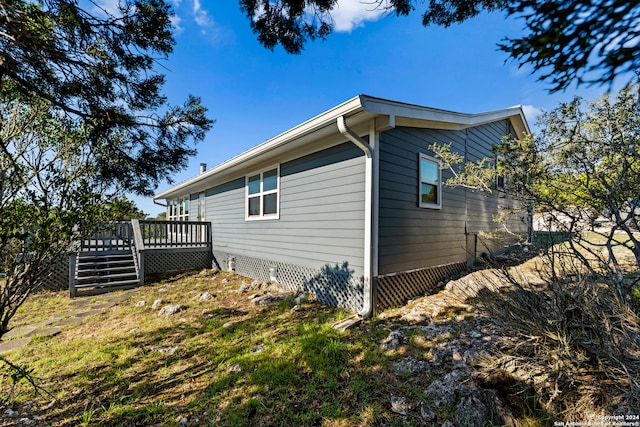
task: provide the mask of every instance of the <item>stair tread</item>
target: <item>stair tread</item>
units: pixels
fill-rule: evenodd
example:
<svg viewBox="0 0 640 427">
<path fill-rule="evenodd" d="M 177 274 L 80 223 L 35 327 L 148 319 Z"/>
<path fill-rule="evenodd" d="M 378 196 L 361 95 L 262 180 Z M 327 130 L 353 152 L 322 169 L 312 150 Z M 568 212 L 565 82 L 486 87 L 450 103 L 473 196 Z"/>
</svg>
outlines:
<svg viewBox="0 0 640 427">
<path fill-rule="evenodd" d="M 122 267 L 128 265 L 135 265 L 134 260 L 122 260 L 120 261 L 94 262 L 90 262 L 78 263 L 78 267 L 87 268 L 107 268 L 111 266 L 115 268 Z"/>
<path fill-rule="evenodd" d="M 76 284 L 75 289 L 91 288 L 98 287 L 111 288 L 115 288 L 121 286 L 139 284 L 139 280 L 125 280 L 121 281 L 117 281 L 104 283 L 96 282 L 98 283 L 88 283 Z"/>
<path fill-rule="evenodd" d="M 78 256 L 79 261 L 80 260 L 102 259 L 124 259 L 133 258 L 133 256 L 130 252 L 129 254 L 122 254 L 100 255 L 84 255 Z"/>
<path fill-rule="evenodd" d="M 95 260 L 80 262 L 77 263 L 78 266 L 102 265 L 115 264 L 119 264 L 134 263 L 134 259 L 122 259 L 118 260 Z"/>
<path fill-rule="evenodd" d="M 125 278 L 137 278 L 138 276 L 136 272 L 130 272 L 126 273 L 112 274 L 101 275 L 79 276 L 75 277 L 77 281 L 84 281 L 88 280 L 101 281 L 112 279 Z"/>
<path fill-rule="evenodd" d="M 135 258 L 131 257 L 109 258 L 80 258 L 78 264 L 89 264 L 93 263 L 97 264 L 112 263 L 133 262 Z"/>
<path fill-rule="evenodd" d="M 80 272 L 85 273 L 90 273 L 109 272 L 134 270 L 135 272 L 135 265 L 131 264 L 133 265 L 128 266 L 124 266 L 99 268 L 84 268 L 80 269 L 80 268 L 76 271 Z"/>
</svg>

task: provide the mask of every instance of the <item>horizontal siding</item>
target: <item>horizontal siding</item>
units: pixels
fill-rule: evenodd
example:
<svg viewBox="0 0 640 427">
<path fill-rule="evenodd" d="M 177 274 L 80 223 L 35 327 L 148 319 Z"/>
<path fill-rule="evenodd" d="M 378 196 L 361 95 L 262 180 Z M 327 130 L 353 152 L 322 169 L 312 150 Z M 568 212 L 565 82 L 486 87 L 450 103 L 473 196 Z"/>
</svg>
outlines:
<svg viewBox="0 0 640 427">
<path fill-rule="evenodd" d="M 516 202 L 510 199 L 492 196 L 488 197 L 481 193 L 475 193 L 469 192 L 467 200 L 467 209 L 468 215 L 467 224 L 467 228 L 470 233 L 489 232 L 499 231 L 504 229 L 504 224 L 493 221 L 498 212 L 500 208 L 508 209 L 512 209 L 518 206 Z M 508 219 L 506 224 L 510 232 L 525 233 L 527 229 L 524 212 L 517 212 Z"/>
<path fill-rule="evenodd" d="M 476 161 L 486 157 L 493 157 L 491 147 L 501 141 L 502 137 L 511 130 L 507 121 L 499 121 L 464 130 L 454 131 L 411 128 L 396 128 L 381 134 L 380 141 L 379 251 L 378 256 L 379 275 L 466 261 L 467 257 L 467 232 L 474 233 L 481 231 L 491 232 L 502 226 L 492 221 L 499 205 L 508 206 L 512 201 L 467 190 L 443 186 L 443 201 L 441 210 L 418 208 L 418 153 L 432 154 L 427 147 L 433 143 L 450 144 L 452 151 L 460 153 L 469 161 Z M 509 226 L 517 225 L 513 230 L 522 231 L 521 221 L 510 221 Z M 445 182 L 452 174 L 444 170 L 441 176 Z"/>
<path fill-rule="evenodd" d="M 279 220 L 245 221 L 245 195 L 244 178 L 207 190 L 207 218 L 213 223 L 213 242 L 216 249 L 225 252 L 315 268 L 347 262 L 356 275 L 363 275 L 364 219 L 364 156 L 361 150 L 348 142 L 280 165 L 280 216 Z"/>
<path fill-rule="evenodd" d="M 465 204 L 464 191 L 447 187 L 443 188 L 442 201 L 442 210 L 418 208 L 418 165 L 419 153 L 431 154 L 427 147 L 434 143 L 451 143 L 452 150 L 463 153 L 465 140 L 465 132 L 406 128 L 397 128 L 381 134 L 380 142 L 380 178 L 378 271 L 381 275 L 397 272 L 429 267 L 454 262 L 466 261 L 465 251 L 466 241 L 464 232 L 465 222 L 464 216 Z M 448 171 L 443 171 L 443 181 L 450 176 Z"/>
<path fill-rule="evenodd" d="M 508 134 L 508 128 L 507 121 L 500 121 L 473 128 L 467 129 L 467 161 L 477 161 L 483 158 L 488 157 L 493 158 L 494 156 L 491 147 L 500 143 L 504 135 Z"/>
</svg>

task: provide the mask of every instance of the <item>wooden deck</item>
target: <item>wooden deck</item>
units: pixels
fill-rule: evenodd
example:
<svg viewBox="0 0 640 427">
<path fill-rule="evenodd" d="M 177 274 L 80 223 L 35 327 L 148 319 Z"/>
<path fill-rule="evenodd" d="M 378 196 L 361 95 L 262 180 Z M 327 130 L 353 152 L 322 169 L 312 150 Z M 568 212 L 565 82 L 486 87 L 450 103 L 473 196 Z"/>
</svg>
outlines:
<svg viewBox="0 0 640 427">
<path fill-rule="evenodd" d="M 69 259 L 69 288 L 71 296 L 95 294 L 120 289 L 126 289 L 144 284 L 145 272 L 157 273 L 165 271 L 188 270 L 197 265 L 211 265 L 211 224 L 206 222 L 135 220 L 128 222 L 113 222 L 100 224 L 94 234 L 80 242 L 77 253 Z"/>
</svg>

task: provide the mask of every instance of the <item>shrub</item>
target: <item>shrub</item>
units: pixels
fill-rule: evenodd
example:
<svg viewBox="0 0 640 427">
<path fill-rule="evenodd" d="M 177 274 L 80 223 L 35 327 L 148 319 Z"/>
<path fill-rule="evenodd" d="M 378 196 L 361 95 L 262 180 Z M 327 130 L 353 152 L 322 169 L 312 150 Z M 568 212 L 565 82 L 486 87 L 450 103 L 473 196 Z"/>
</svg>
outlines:
<svg viewBox="0 0 640 427">
<path fill-rule="evenodd" d="M 546 413 L 553 417 L 567 421 L 587 420 L 610 414 L 634 414 L 640 406 L 640 317 L 632 299 L 632 289 L 629 285 L 622 294 L 615 280 L 589 272 L 573 257 L 551 251 L 543 257 L 544 262 L 538 270 L 539 281 L 535 282 L 512 270 L 502 269 L 502 278 L 509 284 L 498 292 L 486 290 L 479 295 L 487 315 L 494 319 L 506 338 L 493 348 L 492 353 L 479 362 L 479 380 L 486 386 L 499 389 L 509 396 L 517 396 L 518 405 L 523 413 Z"/>
</svg>

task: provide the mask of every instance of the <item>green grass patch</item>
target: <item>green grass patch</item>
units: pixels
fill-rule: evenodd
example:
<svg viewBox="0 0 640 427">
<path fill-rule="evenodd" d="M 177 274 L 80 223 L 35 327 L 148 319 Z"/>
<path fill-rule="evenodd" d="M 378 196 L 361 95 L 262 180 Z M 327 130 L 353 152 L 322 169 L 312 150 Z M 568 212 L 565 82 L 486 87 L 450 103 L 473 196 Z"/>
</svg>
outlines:
<svg viewBox="0 0 640 427">
<path fill-rule="evenodd" d="M 239 292 L 243 277 L 220 273 L 183 275 L 163 278 L 154 284 L 140 288 L 135 296 L 111 308 L 103 315 L 88 316 L 82 323 L 64 327 L 61 333 L 53 337 L 42 337 L 8 355 L 12 362 L 30 366 L 43 387 L 55 394 L 57 401 L 54 405 L 46 395 L 35 396 L 27 384 L 19 384 L 14 402 L 17 408 L 28 400 L 43 409 L 39 420 L 48 425 L 83 425 L 100 426 L 123 425 L 175 425 L 185 416 L 192 425 L 240 426 L 317 426 L 422 425 L 418 409 L 409 417 L 391 411 L 390 395 L 402 395 L 416 403 L 424 399 L 424 390 L 438 374 L 399 375 L 392 372 L 397 356 L 381 350 L 380 343 L 389 333 L 389 324 L 379 319 L 370 319 L 345 332 L 336 331 L 331 324 L 352 314 L 346 311 L 327 307 L 311 301 L 302 302 L 302 310 L 292 310 L 294 301 L 284 300 L 272 306 L 255 305 L 248 297 L 251 292 Z M 22 308 L 14 320 L 16 325 L 67 312 L 71 306 L 65 293 L 44 293 L 33 296 Z M 408 338 L 401 355 L 422 358 L 429 352 L 429 343 L 419 339 L 419 328 L 415 332 L 407 331 Z M 159 316 L 150 304 L 161 298 L 168 304 L 183 304 L 187 309 L 171 317 Z M 208 300 L 199 299 L 204 291 L 216 296 Z M 10 385 L 0 383 L 0 392 L 6 391 Z M 136 306 L 138 301 L 146 301 L 146 305 Z M 43 311 L 36 317 L 32 311 Z"/>
</svg>

